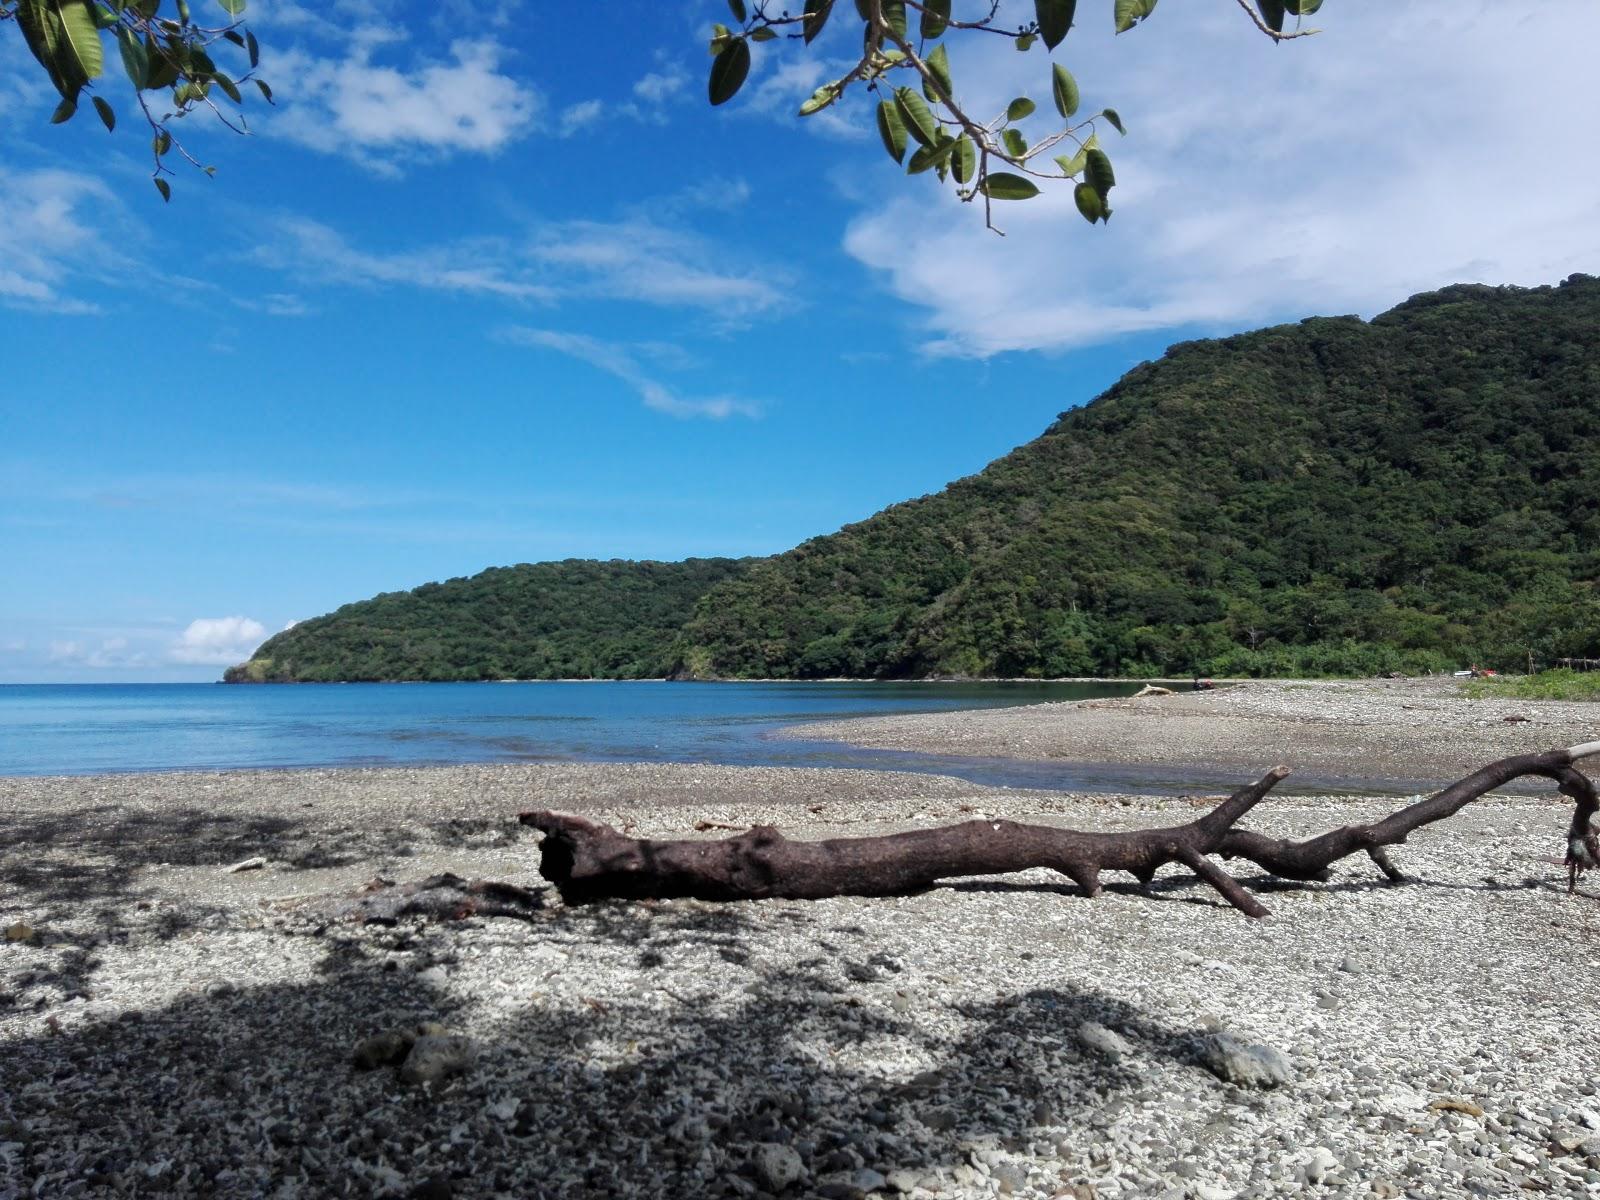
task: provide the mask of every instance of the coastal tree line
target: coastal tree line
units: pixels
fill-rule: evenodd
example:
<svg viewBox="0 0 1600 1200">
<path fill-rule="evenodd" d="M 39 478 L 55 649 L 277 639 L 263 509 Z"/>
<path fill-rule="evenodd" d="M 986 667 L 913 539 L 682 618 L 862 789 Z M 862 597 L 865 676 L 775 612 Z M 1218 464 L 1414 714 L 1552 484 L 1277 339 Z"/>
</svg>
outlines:
<svg viewBox="0 0 1600 1200">
<path fill-rule="evenodd" d="M 1600 356 L 1600 281 L 1578 276 L 1555 288 L 1460 287 L 1418 296 L 1370 322 L 1336 317 L 1177 346 L 981 473 L 767 560 L 691 560 L 683 564 L 567 562 L 504 569 L 347 606 L 271 639 L 240 675 L 281 679 L 411 679 L 721 677 L 851 677 L 1148 675 L 1315 676 L 1446 670 L 1473 662 L 1504 669 L 1600 653 Z"/>
</svg>

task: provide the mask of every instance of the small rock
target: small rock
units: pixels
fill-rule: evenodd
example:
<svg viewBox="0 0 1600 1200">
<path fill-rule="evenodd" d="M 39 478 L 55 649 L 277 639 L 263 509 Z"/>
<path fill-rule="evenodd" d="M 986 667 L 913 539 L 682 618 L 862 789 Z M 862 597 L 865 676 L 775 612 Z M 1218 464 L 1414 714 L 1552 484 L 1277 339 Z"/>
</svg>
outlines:
<svg viewBox="0 0 1600 1200">
<path fill-rule="evenodd" d="M 435 965 L 418 972 L 416 977 L 419 983 L 432 987 L 443 986 L 447 980 L 447 974 L 443 967 Z"/>
<path fill-rule="evenodd" d="M 1111 1060 L 1115 1061 L 1132 1052 L 1133 1047 L 1119 1034 L 1098 1022 L 1085 1021 L 1077 1028 L 1077 1039 L 1085 1047 Z"/>
<path fill-rule="evenodd" d="M 919 1184 L 922 1177 L 919 1173 L 905 1169 L 898 1169 L 888 1173 L 886 1177 L 886 1183 L 888 1187 L 903 1194 L 913 1191 Z"/>
<path fill-rule="evenodd" d="M 1216 1185 L 1201 1183 L 1194 1185 L 1191 1190 L 1194 1200 L 1235 1200 L 1238 1192 Z"/>
<path fill-rule="evenodd" d="M 1433 1100 L 1427 1107 L 1430 1111 L 1443 1112 L 1455 1112 L 1473 1117 L 1480 1118 L 1484 1115 L 1483 1109 L 1478 1105 L 1463 1099 L 1446 1097 Z"/>
<path fill-rule="evenodd" d="M 1339 1160 L 1326 1147 L 1312 1147 L 1306 1159 L 1299 1167 L 1299 1176 L 1304 1182 L 1319 1184 L 1330 1174 L 1340 1170 Z"/>
<path fill-rule="evenodd" d="M 261 856 L 254 856 L 235 863 L 225 868 L 225 873 L 238 873 L 264 869 L 268 864 L 268 859 Z"/>
<path fill-rule="evenodd" d="M 42 941 L 42 936 L 36 928 L 20 921 L 6 927 L 2 934 L 7 942 L 37 945 Z"/>
<path fill-rule="evenodd" d="M 470 1041 L 463 1036 L 430 1034 L 416 1039 L 400 1068 L 400 1076 L 407 1083 L 422 1086 L 435 1086 L 454 1076 L 465 1072 L 472 1062 L 473 1050 Z"/>
<path fill-rule="evenodd" d="M 1352 956 L 1347 955 L 1342 960 L 1339 969 L 1343 972 L 1353 974 L 1359 973 L 1360 965 L 1356 959 Z"/>
<path fill-rule="evenodd" d="M 780 1193 L 803 1179 L 806 1173 L 804 1164 L 797 1152 L 788 1146 L 777 1143 L 767 1142 L 756 1144 L 752 1154 L 752 1166 L 757 1180 L 764 1190 L 775 1194 Z"/>
<path fill-rule="evenodd" d="M 353 1065 L 360 1070 L 370 1070 L 381 1066 L 394 1065 L 402 1062 L 410 1051 L 416 1039 L 414 1030 L 392 1030 L 362 1040 L 356 1046 L 352 1054 Z"/>
<path fill-rule="evenodd" d="M 1222 1080 L 1242 1087 L 1271 1088 L 1291 1083 L 1294 1078 L 1292 1064 L 1283 1052 L 1271 1046 L 1247 1043 L 1227 1031 L 1207 1035 L 1201 1042 L 1199 1050 L 1200 1061 Z"/>
</svg>

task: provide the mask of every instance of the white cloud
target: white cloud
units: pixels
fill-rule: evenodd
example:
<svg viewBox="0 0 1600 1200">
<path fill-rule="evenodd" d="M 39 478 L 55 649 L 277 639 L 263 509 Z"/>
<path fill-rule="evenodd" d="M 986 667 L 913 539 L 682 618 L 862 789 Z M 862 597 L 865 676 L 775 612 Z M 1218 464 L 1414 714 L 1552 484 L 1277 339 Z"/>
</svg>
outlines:
<svg viewBox="0 0 1600 1200">
<path fill-rule="evenodd" d="M 1038 200 L 994 206 L 1005 239 L 983 230 L 982 214 L 955 201 L 951 189 L 905 182 L 887 204 L 880 193 L 849 226 L 844 247 L 901 298 L 923 310 L 929 349 L 979 357 L 1015 350 L 1061 350 L 1136 331 L 1235 327 L 1310 313 L 1375 312 L 1417 291 L 1459 281 L 1536 284 L 1600 266 L 1600 160 L 1588 152 L 1590 114 L 1600 109 L 1600 80 L 1589 60 L 1600 30 L 1600 9 L 1587 5 L 1553 18 L 1523 6 L 1481 1 L 1452 5 L 1448 22 L 1426 6 L 1328 6 L 1317 37 L 1274 47 L 1228 6 L 1162 6 L 1147 24 L 1114 41 L 1098 21 L 1081 20 L 1055 57 L 1081 69 L 1086 111 L 1115 106 L 1130 127 L 1127 140 L 1108 133 L 1119 179 L 1110 226 L 1090 228 L 1075 213 L 1068 188 L 1053 188 Z M 962 100 L 981 113 L 998 110 L 1015 90 L 1019 54 L 974 43 L 951 48 Z"/>
<path fill-rule="evenodd" d="M 81 278 L 100 279 L 129 260 L 97 231 L 120 221 L 120 206 L 108 188 L 96 178 L 79 173 L 55 169 L 0 173 L 0 211 L 6 215 L 0 223 L 0 305 L 68 314 L 98 312 L 97 307 L 68 294 L 72 283 Z"/>
<path fill-rule="evenodd" d="M 259 621 L 241 616 L 194 619 L 170 647 L 169 661 L 179 664 L 228 666 L 247 659 L 266 636 L 266 629 Z"/>
<path fill-rule="evenodd" d="M 347 285 L 406 285 L 430 290 L 498 296 L 505 299 L 543 302 L 555 299 L 556 290 L 505 264 L 504 244 L 497 241 L 456 243 L 408 251 L 373 253 L 355 249 L 333 228 L 306 218 L 284 217 L 269 224 L 276 237 L 267 239 L 257 254 L 266 264 L 303 272 L 306 276 Z"/>
<path fill-rule="evenodd" d="M 688 82 L 688 75 L 680 68 L 675 67 L 665 71 L 647 73 L 634 83 L 632 91 L 634 95 L 641 100 L 651 104 L 661 104 L 675 98 L 683 92 Z"/>
<path fill-rule="evenodd" d="M 603 116 L 604 106 L 600 100 L 592 99 L 570 105 L 562 111 L 558 122 L 557 135 L 564 138 L 573 136 L 596 123 Z"/>
<path fill-rule="evenodd" d="M 493 237 L 463 240 L 416 249 L 382 252 L 359 250 L 331 227 L 306 218 L 286 216 L 268 224 L 271 235 L 255 254 L 266 264 L 299 273 L 305 280 L 367 286 L 395 285 L 548 304 L 570 295 L 622 300 L 712 312 L 723 325 L 738 326 L 786 302 L 787 272 L 767 264 L 726 270 L 704 265 L 716 259 L 707 240 L 686 230 L 670 228 L 640 216 L 610 222 L 582 220 L 547 223 L 521 238 Z M 748 195 L 747 185 L 738 180 L 726 186 L 735 194 Z"/>
<path fill-rule="evenodd" d="M 631 346 L 602 340 L 587 335 L 543 329 L 517 327 L 503 331 L 502 338 L 515 344 L 551 350 L 573 357 L 622 380 L 636 391 L 646 407 L 680 418 L 725 419 L 732 416 L 758 417 L 761 409 L 752 402 L 732 397 L 686 398 L 645 370 L 638 361 L 642 353 L 660 359 L 675 357 L 676 348 L 667 348 L 651 343 Z"/>
<path fill-rule="evenodd" d="M 535 89 L 499 70 L 504 51 L 494 39 L 458 40 L 450 44 L 451 63 L 420 63 L 404 70 L 372 61 L 376 52 L 399 36 L 379 26 L 364 26 L 354 33 L 347 56 L 340 60 L 320 58 L 295 50 L 280 54 L 268 64 L 274 78 L 294 79 L 293 95 L 285 97 L 283 113 L 272 118 L 268 130 L 322 152 L 343 154 L 382 174 L 398 174 L 403 163 L 419 157 L 440 158 L 459 153 L 493 154 L 531 130 L 541 107 Z"/>
<path fill-rule="evenodd" d="M 52 640 L 48 644 L 46 660 L 53 666 L 101 669 L 126 669 L 150 666 L 149 657 L 143 652 L 133 649 L 125 636 L 111 636 L 92 641 L 69 639 Z"/>
</svg>

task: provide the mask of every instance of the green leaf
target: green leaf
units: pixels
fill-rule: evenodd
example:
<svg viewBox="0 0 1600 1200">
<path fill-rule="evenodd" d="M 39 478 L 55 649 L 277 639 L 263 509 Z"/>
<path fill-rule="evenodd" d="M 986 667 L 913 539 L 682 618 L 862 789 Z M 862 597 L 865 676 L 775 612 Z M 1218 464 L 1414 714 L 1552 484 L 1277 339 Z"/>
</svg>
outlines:
<svg viewBox="0 0 1600 1200">
<path fill-rule="evenodd" d="M 734 18 L 738 23 L 742 24 L 746 22 L 748 15 L 746 5 L 744 0 L 728 0 L 729 8 Z"/>
<path fill-rule="evenodd" d="M 1125 32 L 1138 22 L 1148 17 L 1155 9 L 1158 0 L 1115 0 L 1115 25 L 1117 33 Z"/>
<path fill-rule="evenodd" d="M 933 145 L 920 147 L 912 156 L 907 166 L 907 174 L 917 174 L 936 167 L 942 167 L 949 161 L 957 145 L 954 139 Z"/>
<path fill-rule="evenodd" d="M 249 64 L 252 69 L 256 68 L 259 64 L 259 46 L 256 37 L 252 32 L 246 31 L 245 38 Z"/>
<path fill-rule="evenodd" d="M 98 78 L 103 70 L 103 49 L 92 8 L 87 0 L 57 0 L 57 11 L 65 39 L 86 79 Z"/>
<path fill-rule="evenodd" d="M 42 0 L 18 0 L 14 16 L 30 52 L 45 70 L 54 86 L 63 97 L 75 99 L 84 82 L 79 76 L 75 59 L 63 44 L 63 37 L 59 16 Z"/>
<path fill-rule="evenodd" d="M 733 38 L 733 34 L 726 26 L 719 23 L 714 23 L 712 29 L 712 35 L 708 43 L 708 52 L 713 58 L 725 50 Z"/>
<path fill-rule="evenodd" d="M 1021 132 L 1014 128 L 1007 128 L 1002 135 L 1005 146 L 1013 158 L 1022 158 L 1027 152 L 1027 143 Z"/>
<path fill-rule="evenodd" d="M 770 26 L 761 26 L 751 31 L 749 37 L 752 42 L 760 43 L 774 40 L 779 36 Z"/>
<path fill-rule="evenodd" d="M 1117 130 L 1119 134 L 1125 135 L 1126 131 L 1122 121 L 1116 110 L 1108 108 L 1102 111 L 1101 116 Z"/>
<path fill-rule="evenodd" d="M 931 103 L 947 97 L 953 97 L 953 84 L 945 45 L 941 43 L 924 61 L 934 80 L 943 91 L 942 98 L 926 78 L 923 82 L 923 93 Z"/>
<path fill-rule="evenodd" d="M 246 0 L 218 0 L 219 6 L 231 17 L 237 20 L 246 8 Z"/>
<path fill-rule="evenodd" d="M 1256 0 L 1256 5 L 1268 27 L 1278 34 L 1282 32 L 1285 18 L 1286 6 L 1283 0 Z"/>
<path fill-rule="evenodd" d="M 1299 17 L 1314 15 L 1321 8 L 1322 0 L 1284 0 L 1284 6 L 1289 13 Z"/>
<path fill-rule="evenodd" d="M 153 41 L 146 40 L 144 46 L 147 74 L 145 84 L 146 89 L 157 89 L 169 86 L 177 80 L 177 69 L 174 63 L 156 47 Z"/>
<path fill-rule="evenodd" d="M 110 104 L 100 96 L 93 96 L 92 101 L 96 110 L 109 133 L 115 130 L 115 114 Z"/>
<path fill-rule="evenodd" d="M 924 147 L 936 143 L 937 124 L 930 109 L 918 94 L 908 87 L 900 87 L 895 90 L 895 100 L 907 130 Z"/>
<path fill-rule="evenodd" d="M 803 40 L 807 45 L 820 34 L 832 11 L 834 0 L 806 0 L 803 16 Z"/>
<path fill-rule="evenodd" d="M 1074 200 L 1081 215 L 1092 224 L 1105 218 L 1107 211 L 1100 195 L 1091 184 L 1084 182 L 1077 185 L 1074 190 Z"/>
<path fill-rule="evenodd" d="M 116 25 L 118 20 L 116 13 L 103 3 L 93 3 L 92 10 L 97 29 L 102 30 L 108 29 Z"/>
<path fill-rule="evenodd" d="M 167 181 L 161 178 L 155 178 L 154 183 L 156 188 L 161 195 L 164 201 L 170 202 L 171 191 L 170 186 Z"/>
<path fill-rule="evenodd" d="M 803 117 L 811 115 L 818 111 L 831 105 L 838 99 L 841 94 L 838 83 L 834 82 L 822 86 L 816 89 L 811 96 L 798 110 L 798 115 Z"/>
<path fill-rule="evenodd" d="M 1031 198 L 1039 194 L 1039 188 L 1028 179 L 1008 172 L 994 172 L 987 175 L 979 189 L 992 200 L 1021 200 Z"/>
<path fill-rule="evenodd" d="M 881 8 L 883 16 L 893 34 L 902 41 L 906 39 L 908 30 L 907 17 L 904 0 L 883 0 Z"/>
<path fill-rule="evenodd" d="M 1070 177 L 1075 176 L 1083 170 L 1086 163 L 1086 152 L 1081 150 L 1073 156 L 1064 155 L 1056 156 L 1053 161 L 1059 166 L 1065 176 Z"/>
<path fill-rule="evenodd" d="M 709 78 L 708 92 L 710 102 L 713 106 L 722 104 L 736 95 L 748 75 L 751 59 L 748 43 L 742 38 L 737 38 L 729 42 L 713 62 Z"/>
<path fill-rule="evenodd" d="M 968 136 L 962 135 L 957 141 L 950 159 L 951 170 L 957 183 L 964 185 L 972 179 L 976 168 L 976 150 L 974 144 Z"/>
<path fill-rule="evenodd" d="M 1052 71 L 1052 92 L 1054 101 L 1060 115 L 1064 118 L 1071 118 L 1079 108 L 1080 100 L 1079 88 L 1072 74 L 1065 67 L 1054 63 Z"/>
<path fill-rule="evenodd" d="M 898 163 L 903 163 L 907 146 L 907 130 L 897 105 L 890 100 L 884 100 L 879 103 L 876 116 L 878 129 L 886 151 Z"/>
<path fill-rule="evenodd" d="M 1099 194 L 1103 201 L 1115 183 L 1115 177 L 1110 160 L 1103 150 L 1096 147 L 1087 150 L 1086 159 L 1086 180 Z"/>
<path fill-rule="evenodd" d="M 242 104 L 242 97 L 235 83 L 227 75 L 216 73 L 211 77 L 215 83 L 233 103 L 237 105 Z"/>
<path fill-rule="evenodd" d="M 951 7 L 951 0 L 924 0 L 923 9 L 920 20 L 919 31 L 921 37 L 926 40 L 932 40 L 942 36 L 948 25 Z"/>
<path fill-rule="evenodd" d="M 1064 38 L 1072 25 L 1077 0 L 1035 0 L 1035 12 L 1039 35 L 1044 41 L 1048 49 L 1053 50 Z"/>
<path fill-rule="evenodd" d="M 265 81 L 257 79 L 254 82 L 264 98 L 269 103 L 273 103 L 272 91 Z"/>
<path fill-rule="evenodd" d="M 1036 106 L 1032 100 L 1026 97 L 1019 97 L 1012 100 L 1006 109 L 1006 116 L 1009 121 L 1016 121 L 1024 119 L 1035 111 Z"/>
<path fill-rule="evenodd" d="M 1027 52 L 1031 47 L 1036 38 L 1034 34 L 1025 34 L 1017 37 L 1014 43 L 1016 49 L 1020 52 Z"/>
<path fill-rule="evenodd" d="M 154 155 L 158 158 L 162 157 L 171 149 L 172 141 L 171 135 L 163 129 L 152 138 L 152 148 Z"/>
<path fill-rule="evenodd" d="M 76 112 L 76 100 L 71 97 L 65 97 L 58 104 L 50 119 L 50 124 L 60 124 L 70 119 Z"/>
</svg>

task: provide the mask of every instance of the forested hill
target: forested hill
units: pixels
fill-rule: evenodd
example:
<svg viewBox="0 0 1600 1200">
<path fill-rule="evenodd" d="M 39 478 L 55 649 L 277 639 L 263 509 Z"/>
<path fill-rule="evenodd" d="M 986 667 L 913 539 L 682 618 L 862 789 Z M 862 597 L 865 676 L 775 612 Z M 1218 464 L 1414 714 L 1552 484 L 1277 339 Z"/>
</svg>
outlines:
<svg viewBox="0 0 1600 1200">
<path fill-rule="evenodd" d="M 298 624 L 266 641 L 248 662 L 227 670 L 227 682 L 404 681 L 454 681 L 514 678 L 647 678 L 664 676 L 675 664 L 673 639 L 699 597 L 718 584 L 735 578 L 757 559 L 692 559 L 680 562 L 570 560 L 491 569 L 471 577 L 427 584 L 408 592 L 387 593 Z"/>
<path fill-rule="evenodd" d="M 744 677 L 1374 673 L 1600 653 L 1600 280 L 1579 276 L 1550 289 L 1454 287 L 1416 297 L 1374 320 L 1317 318 L 1234 337 L 1180 344 L 980 473 L 768 560 L 702 565 L 679 579 L 663 564 L 549 564 L 511 569 L 350 606 L 272 639 L 242 671 L 271 678 L 405 678 L 665 674 Z M 396 642 L 449 643 L 448 674 L 393 673 Z M 641 587 L 637 629 L 589 606 L 603 595 L 628 604 Z M 545 582 L 533 604 L 511 602 L 512 584 L 531 573 Z M 526 654 L 525 621 L 561 654 Z M 562 586 L 586 573 L 601 572 L 604 585 Z"/>
</svg>

